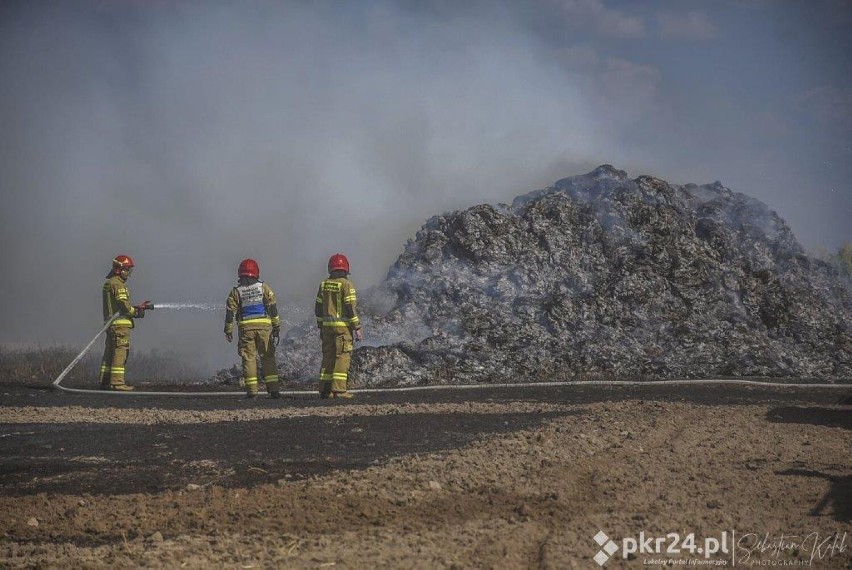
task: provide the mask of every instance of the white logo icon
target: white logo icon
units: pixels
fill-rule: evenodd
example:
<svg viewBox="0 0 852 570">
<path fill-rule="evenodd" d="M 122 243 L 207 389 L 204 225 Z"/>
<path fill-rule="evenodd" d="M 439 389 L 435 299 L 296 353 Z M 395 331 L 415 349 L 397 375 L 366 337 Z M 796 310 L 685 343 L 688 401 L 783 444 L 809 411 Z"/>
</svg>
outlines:
<svg viewBox="0 0 852 570">
<path fill-rule="evenodd" d="M 618 551 L 618 545 L 610 539 L 603 531 L 599 531 L 594 537 L 595 542 L 602 548 L 593 558 L 600 566 L 603 566 L 616 551 Z"/>
</svg>

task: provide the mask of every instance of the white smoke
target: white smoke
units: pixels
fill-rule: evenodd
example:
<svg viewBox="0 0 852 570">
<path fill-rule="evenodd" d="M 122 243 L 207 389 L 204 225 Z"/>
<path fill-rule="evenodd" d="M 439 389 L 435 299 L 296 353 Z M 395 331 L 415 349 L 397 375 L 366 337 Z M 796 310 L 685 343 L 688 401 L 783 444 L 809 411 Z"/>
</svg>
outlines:
<svg viewBox="0 0 852 570">
<path fill-rule="evenodd" d="M 474 3 L 454 8 L 445 3 L 221 2 L 178 0 L 151 2 L 82 0 L 73 2 L 4 2 L 0 10 L 0 188 L 4 202 L 0 218 L 0 295 L 7 301 L 0 319 L 0 342 L 83 342 L 100 327 L 100 285 L 114 254 L 132 255 L 138 264 L 130 283 L 134 301 L 180 299 L 199 304 L 224 304 L 241 258 L 254 257 L 282 303 L 310 308 L 329 255 L 340 250 L 350 256 L 355 284 L 362 289 L 381 280 L 409 236 L 432 214 L 485 202 L 497 202 L 609 162 L 638 176 L 647 165 L 663 177 L 687 175 L 687 165 L 673 171 L 645 139 L 624 144 L 625 128 L 636 125 L 653 110 L 664 77 L 654 66 L 591 53 L 589 69 L 574 69 L 522 19 L 528 9 L 512 3 Z M 135 346 L 181 350 L 213 367 L 231 363 L 237 354 L 222 338 L 221 314 L 172 310 L 149 315 L 137 328 Z M 594 14 L 612 16 L 601 1 Z M 565 17 L 565 5 L 551 14 Z"/>
</svg>

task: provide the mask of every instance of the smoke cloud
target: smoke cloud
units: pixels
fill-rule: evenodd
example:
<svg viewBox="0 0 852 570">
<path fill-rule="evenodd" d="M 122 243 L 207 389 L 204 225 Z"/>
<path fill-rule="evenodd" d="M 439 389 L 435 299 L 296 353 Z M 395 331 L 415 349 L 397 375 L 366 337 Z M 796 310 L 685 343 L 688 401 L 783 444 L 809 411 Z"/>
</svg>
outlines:
<svg viewBox="0 0 852 570">
<path fill-rule="evenodd" d="M 138 264 L 130 283 L 134 301 L 224 303 L 242 257 L 257 258 L 263 276 L 286 306 L 309 310 L 330 253 L 348 254 L 359 289 L 378 282 L 418 226 L 430 215 L 483 202 L 503 201 L 606 162 L 637 175 L 649 172 L 676 182 L 723 180 L 724 184 L 762 199 L 801 228 L 782 206 L 797 201 L 795 184 L 809 175 L 768 174 L 786 159 L 787 146 L 733 162 L 730 157 L 761 146 L 761 136 L 742 133 L 738 122 L 748 110 L 712 110 L 670 88 L 679 78 L 656 59 L 652 47 L 636 60 L 622 47 L 653 33 L 652 22 L 666 22 L 665 37 L 676 36 L 677 19 L 612 10 L 604 2 L 547 2 L 531 7 L 500 3 L 292 2 L 5 2 L 0 10 L 0 168 L 2 257 L 0 343 L 82 343 L 99 329 L 102 279 L 116 253 L 130 254 Z M 134 347 L 174 349 L 189 354 L 209 370 L 236 362 L 236 349 L 222 340 L 222 314 L 161 311 L 139 323 Z M 693 11 L 687 17 L 715 33 L 679 35 L 705 38 L 725 34 L 724 25 Z M 727 136 L 738 149 L 719 150 L 719 141 Z M 767 175 L 753 175 L 757 160 Z M 727 134 L 718 117 L 727 117 Z"/>
</svg>

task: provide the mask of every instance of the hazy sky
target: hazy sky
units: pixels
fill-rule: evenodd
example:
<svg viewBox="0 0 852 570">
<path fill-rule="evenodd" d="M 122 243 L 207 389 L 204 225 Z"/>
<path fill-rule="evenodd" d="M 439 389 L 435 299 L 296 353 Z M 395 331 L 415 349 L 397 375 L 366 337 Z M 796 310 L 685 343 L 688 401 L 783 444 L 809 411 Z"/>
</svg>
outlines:
<svg viewBox="0 0 852 570">
<path fill-rule="evenodd" d="M 613 1 L 608 0 L 323 2 L 141 0 L 3 1 L 0 5 L 0 172 L 2 252 L 0 343 L 83 343 L 100 328 L 100 287 L 114 255 L 127 252 L 138 264 L 130 283 L 135 300 L 224 302 L 242 257 L 256 257 L 264 277 L 285 301 L 309 308 L 329 255 L 340 250 L 350 257 L 359 289 L 378 282 L 420 224 L 431 215 L 484 202 L 501 202 L 603 163 L 679 183 L 716 181 L 766 202 L 789 222 L 804 246 L 833 248 L 852 239 L 852 33 L 852 1 Z M 177 343 L 211 366 L 236 361 L 235 348 L 222 342 L 219 314 L 191 317 L 161 311 L 141 323 L 136 347 L 164 347 Z"/>
</svg>

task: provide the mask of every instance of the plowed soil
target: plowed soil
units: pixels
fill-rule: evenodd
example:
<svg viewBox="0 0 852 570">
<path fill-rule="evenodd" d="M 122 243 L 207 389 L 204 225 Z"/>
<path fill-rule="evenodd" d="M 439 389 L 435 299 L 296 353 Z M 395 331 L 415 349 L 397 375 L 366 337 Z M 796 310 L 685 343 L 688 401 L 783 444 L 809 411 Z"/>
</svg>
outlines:
<svg viewBox="0 0 852 570">
<path fill-rule="evenodd" d="M 322 401 L 310 395 L 282 400 L 70 394 L 20 388 L 0 387 L 0 568 L 178 568 L 601 568 L 594 558 L 603 548 L 593 539 L 601 530 L 617 549 L 603 561 L 604 568 L 645 567 L 662 563 L 690 565 L 809 565 L 816 568 L 849 568 L 852 556 L 852 388 L 832 389 L 675 386 L 521 388 L 361 394 L 351 401 Z M 630 539 L 663 538 L 663 552 L 625 552 Z M 706 538 L 723 538 L 727 553 L 701 554 Z M 682 549 L 668 553 L 676 532 Z M 682 542 L 691 533 L 696 543 Z"/>
</svg>

